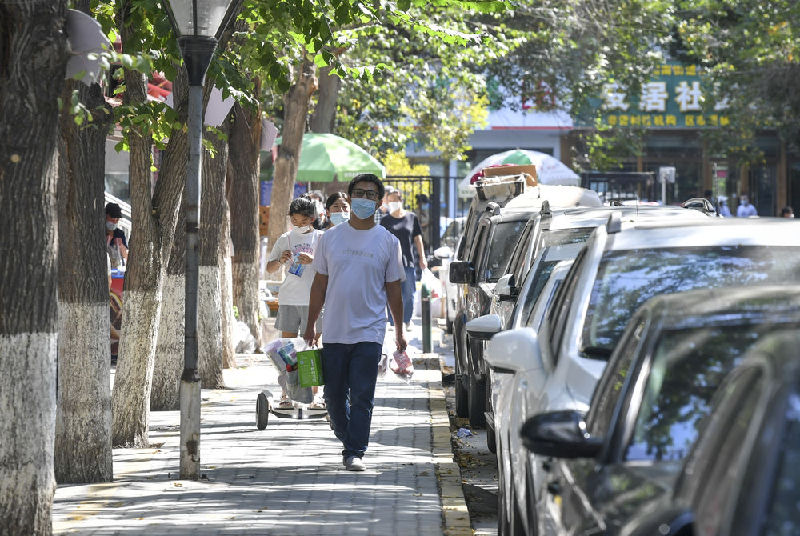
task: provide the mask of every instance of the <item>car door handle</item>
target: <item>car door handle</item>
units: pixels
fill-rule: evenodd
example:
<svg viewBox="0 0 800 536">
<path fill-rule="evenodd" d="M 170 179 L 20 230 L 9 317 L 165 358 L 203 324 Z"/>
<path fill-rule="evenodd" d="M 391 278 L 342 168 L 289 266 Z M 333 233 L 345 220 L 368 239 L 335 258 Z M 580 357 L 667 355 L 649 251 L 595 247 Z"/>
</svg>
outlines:
<svg viewBox="0 0 800 536">
<path fill-rule="evenodd" d="M 550 481 L 547 486 L 547 490 L 550 494 L 555 495 L 561 495 L 561 486 L 559 482 L 557 481 Z"/>
</svg>

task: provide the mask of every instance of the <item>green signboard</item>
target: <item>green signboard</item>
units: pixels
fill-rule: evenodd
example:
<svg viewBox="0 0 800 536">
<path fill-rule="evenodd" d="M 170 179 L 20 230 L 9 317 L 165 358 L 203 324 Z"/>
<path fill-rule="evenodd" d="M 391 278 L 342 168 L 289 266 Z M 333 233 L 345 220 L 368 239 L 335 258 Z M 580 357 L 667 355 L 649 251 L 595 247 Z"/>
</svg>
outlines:
<svg viewBox="0 0 800 536">
<path fill-rule="evenodd" d="M 730 121 L 725 114 L 726 105 L 723 101 L 715 105 L 713 110 L 704 112 L 703 107 L 704 99 L 699 68 L 693 65 L 666 64 L 661 66 L 659 72 L 643 85 L 640 93 L 632 95 L 617 83 L 605 83 L 600 99 L 593 100 L 593 106 L 603 125 L 610 127 L 679 128 L 710 128 L 729 125 Z"/>
</svg>

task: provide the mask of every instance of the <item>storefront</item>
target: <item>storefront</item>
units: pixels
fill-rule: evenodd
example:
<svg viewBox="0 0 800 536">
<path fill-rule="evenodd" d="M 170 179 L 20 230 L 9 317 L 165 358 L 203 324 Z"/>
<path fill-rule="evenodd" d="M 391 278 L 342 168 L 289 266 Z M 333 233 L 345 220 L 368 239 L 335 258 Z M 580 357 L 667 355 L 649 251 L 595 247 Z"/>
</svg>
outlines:
<svg viewBox="0 0 800 536">
<path fill-rule="evenodd" d="M 713 130 L 730 124 L 725 103 L 719 103 L 712 110 L 704 109 L 703 89 L 697 66 L 663 65 L 658 75 L 644 84 L 639 95 L 631 95 L 617 84 L 605 84 L 602 96 L 595 104 L 594 113 L 599 115 L 603 125 L 610 128 L 634 128 L 643 130 L 641 155 L 622 158 L 622 171 L 658 171 L 662 167 L 675 167 L 675 180 L 666 193 L 669 204 L 679 203 L 690 197 L 700 197 L 710 189 L 715 199 L 724 198 L 734 213 L 741 195 L 747 195 L 762 216 L 775 216 L 787 204 L 800 205 L 800 158 L 789 159 L 785 147 L 774 134 L 765 131 L 755 138 L 763 157 L 757 165 L 747 163 L 731 151 L 712 151 L 708 134 Z M 580 147 L 581 134 L 590 128 L 591 121 L 576 121 L 577 126 L 563 137 L 562 144 L 562 160 L 568 161 L 573 148 Z M 736 146 L 735 140 L 731 140 L 728 146 Z"/>
</svg>

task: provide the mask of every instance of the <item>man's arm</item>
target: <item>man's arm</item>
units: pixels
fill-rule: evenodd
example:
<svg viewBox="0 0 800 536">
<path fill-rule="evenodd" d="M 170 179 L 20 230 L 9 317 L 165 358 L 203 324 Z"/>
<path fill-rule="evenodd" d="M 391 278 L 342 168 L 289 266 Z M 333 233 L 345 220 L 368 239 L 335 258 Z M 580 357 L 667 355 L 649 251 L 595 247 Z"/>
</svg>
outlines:
<svg viewBox="0 0 800 536">
<path fill-rule="evenodd" d="M 309 310 L 306 329 L 303 335 L 303 337 L 307 344 L 311 345 L 316 338 L 315 325 L 324 304 L 328 282 L 328 275 L 316 273 L 310 290 Z"/>
<path fill-rule="evenodd" d="M 416 235 L 414 238 L 414 242 L 416 246 L 418 252 L 419 260 L 419 265 L 421 269 L 427 268 L 427 264 L 424 249 L 423 241 L 421 235 Z"/>
<path fill-rule="evenodd" d="M 407 344 L 403 334 L 403 321 L 402 284 L 402 280 L 390 282 L 385 283 L 386 290 L 389 308 L 395 325 L 395 340 L 398 350 L 401 351 L 406 349 Z"/>
</svg>

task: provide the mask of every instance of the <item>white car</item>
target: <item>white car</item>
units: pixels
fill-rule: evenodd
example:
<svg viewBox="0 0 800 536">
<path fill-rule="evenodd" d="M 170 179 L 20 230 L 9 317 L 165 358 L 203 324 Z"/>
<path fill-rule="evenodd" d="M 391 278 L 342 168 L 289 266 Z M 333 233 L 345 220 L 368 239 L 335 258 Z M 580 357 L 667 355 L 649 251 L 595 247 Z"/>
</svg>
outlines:
<svg viewBox="0 0 800 536">
<path fill-rule="evenodd" d="M 499 333 L 492 338 L 485 353 L 486 362 L 495 370 L 513 372 L 513 380 L 502 388 L 495 405 L 495 422 L 504 424 L 497 434 L 499 463 L 500 499 L 499 529 L 501 534 L 516 533 L 535 534 L 549 525 L 542 502 L 547 484 L 548 460 L 535 458 L 523 446 L 518 432 L 526 419 L 536 413 L 564 409 L 586 411 L 596 383 L 630 316 L 640 305 L 653 296 L 698 288 L 785 283 L 800 283 L 800 222 L 707 219 L 690 225 L 639 225 L 623 230 L 620 221 L 612 218 L 607 225 L 597 228 L 569 271 L 549 306 L 536 303 L 547 310 L 539 330 L 527 327 Z M 552 299 L 543 292 L 538 301 Z"/>
</svg>

